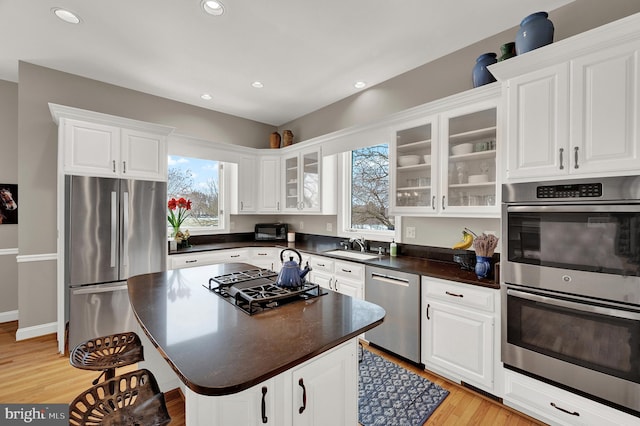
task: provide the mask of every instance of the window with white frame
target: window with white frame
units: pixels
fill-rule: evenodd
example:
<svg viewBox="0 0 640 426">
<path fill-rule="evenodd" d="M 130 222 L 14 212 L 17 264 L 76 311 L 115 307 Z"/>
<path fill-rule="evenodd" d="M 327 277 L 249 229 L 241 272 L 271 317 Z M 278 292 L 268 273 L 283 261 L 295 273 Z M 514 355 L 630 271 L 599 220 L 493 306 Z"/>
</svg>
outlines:
<svg viewBox="0 0 640 426">
<path fill-rule="evenodd" d="M 225 217 L 223 213 L 224 195 L 224 184 L 223 163 L 215 160 L 174 155 L 168 155 L 168 174 L 167 193 L 168 199 L 175 198 L 175 199 L 184 198 L 191 201 L 191 209 L 188 216 L 183 223 L 182 228 L 188 229 L 191 234 L 202 234 L 225 230 Z"/>
<path fill-rule="evenodd" d="M 344 235 L 357 234 L 369 239 L 386 240 L 397 239 L 396 230 L 399 226 L 397 218 L 389 215 L 389 153 L 388 144 L 380 144 L 350 151 L 343 154 L 343 182 L 342 189 L 343 193 L 342 202 L 342 230 Z"/>
</svg>

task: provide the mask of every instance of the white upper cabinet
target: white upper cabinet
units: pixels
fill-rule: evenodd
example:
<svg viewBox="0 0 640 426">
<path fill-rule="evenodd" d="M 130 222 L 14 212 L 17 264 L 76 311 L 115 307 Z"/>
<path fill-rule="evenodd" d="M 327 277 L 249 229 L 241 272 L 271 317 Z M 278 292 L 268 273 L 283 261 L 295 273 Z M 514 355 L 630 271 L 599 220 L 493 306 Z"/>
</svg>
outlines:
<svg viewBox="0 0 640 426">
<path fill-rule="evenodd" d="M 241 155 L 238 162 L 238 173 L 237 202 L 238 200 L 237 211 L 238 214 L 246 214 L 255 213 L 257 210 L 256 202 L 257 198 L 256 188 L 257 180 L 256 176 L 257 174 L 257 158 L 253 155 L 248 154 L 246 155 Z"/>
<path fill-rule="evenodd" d="M 542 180 L 573 175 L 584 177 L 636 173 L 640 165 L 640 16 L 634 15 L 491 66 L 491 72 L 500 80 L 505 81 L 507 153 L 506 178 L 511 181 Z"/>
<path fill-rule="evenodd" d="M 104 177 L 113 177 L 165 181 L 167 177 L 167 135 L 172 132 L 173 128 L 59 105 L 50 104 L 50 109 L 55 120 L 59 127 L 59 150 L 61 154 L 61 168 L 65 174 L 71 174 Z"/>
<path fill-rule="evenodd" d="M 498 120 L 500 87 L 493 85 L 468 91 L 425 106 L 423 118 L 415 118 L 418 111 L 414 110 L 410 112 L 411 119 L 402 120 L 402 115 L 398 115 L 398 123 L 392 127 L 392 139 L 390 147 L 390 160 L 391 214 L 425 216 L 433 215 L 475 217 L 498 217 L 500 174 L 497 165 L 499 142 Z"/>
<path fill-rule="evenodd" d="M 283 156 L 284 198 L 284 211 L 303 213 L 321 213 L 321 185 L 322 181 L 321 168 L 321 154 L 319 146 L 313 149 L 289 154 Z"/>
<path fill-rule="evenodd" d="M 258 184 L 259 190 L 258 198 L 259 198 L 258 208 L 261 213 L 278 213 L 281 209 L 281 199 L 280 195 L 281 183 L 280 157 L 276 156 L 265 156 L 260 157 L 259 176 L 259 180 Z"/>
</svg>

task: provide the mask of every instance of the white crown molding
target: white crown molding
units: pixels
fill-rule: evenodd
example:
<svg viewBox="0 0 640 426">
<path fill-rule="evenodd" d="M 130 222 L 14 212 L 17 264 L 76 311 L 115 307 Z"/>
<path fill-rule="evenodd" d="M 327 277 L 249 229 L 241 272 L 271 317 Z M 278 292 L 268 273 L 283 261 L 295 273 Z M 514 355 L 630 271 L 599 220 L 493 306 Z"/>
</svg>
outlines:
<svg viewBox="0 0 640 426">
<path fill-rule="evenodd" d="M 86 121 L 125 128 L 151 132 L 166 135 L 171 134 L 175 129 L 174 127 L 151 123 L 87 110 L 51 103 L 49 103 L 49 109 L 56 124 L 60 125 L 60 119 L 66 118 Z"/>
<path fill-rule="evenodd" d="M 5 249 L 0 249 L 0 256 L 7 255 L 18 255 L 19 253 L 19 252 L 18 248 L 9 248 Z"/>
<path fill-rule="evenodd" d="M 489 66 L 490 71 L 498 80 L 502 81 L 537 70 L 569 61 L 592 52 L 609 48 L 635 41 L 640 41 L 640 12 L 627 17 L 542 47 Z"/>
<path fill-rule="evenodd" d="M 18 255 L 16 258 L 18 263 L 36 262 L 57 260 L 58 258 L 57 253 L 46 253 L 48 254 L 25 255 Z"/>
</svg>

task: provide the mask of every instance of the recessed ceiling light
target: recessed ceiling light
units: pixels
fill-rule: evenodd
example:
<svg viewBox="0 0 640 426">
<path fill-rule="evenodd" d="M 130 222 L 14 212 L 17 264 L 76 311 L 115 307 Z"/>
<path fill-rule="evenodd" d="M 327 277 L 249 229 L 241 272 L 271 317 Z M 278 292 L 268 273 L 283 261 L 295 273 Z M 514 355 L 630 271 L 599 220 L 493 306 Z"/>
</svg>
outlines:
<svg viewBox="0 0 640 426">
<path fill-rule="evenodd" d="M 205 93 L 201 95 L 201 99 L 206 100 L 211 100 L 212 98 L 211 94 Z"/>
<path fill-rule="evenodd" d="M 362 81 L 357 81 L 354 85 L 355 88 L 360 89 L 366 87 L 366 82 Z"/>
<path fill-rule="evenodd" d="M 52 11 L 58 18 L 68 23 L 75 24 L 76 24 L 80 23 L 80 19 L 79 16 L 72 12 L 68 10 L 60 8 L 53 8 Z"/>
<path fill-rule="evenodd" d="M 201 3 L 202 7 L 206 13 L 216 16 L 221 16 L 224 12 L 224 5 L 220 1 L 212 0 L 203 0 Z"/>
<path fill-rule="evenodd" d="M 251 87 L 258 88 L 262 88 L 264 87 L 263 83 L 262 83 L 259 81 L 254 81 L 251 85 L 253 86 Z"/>
</svg>

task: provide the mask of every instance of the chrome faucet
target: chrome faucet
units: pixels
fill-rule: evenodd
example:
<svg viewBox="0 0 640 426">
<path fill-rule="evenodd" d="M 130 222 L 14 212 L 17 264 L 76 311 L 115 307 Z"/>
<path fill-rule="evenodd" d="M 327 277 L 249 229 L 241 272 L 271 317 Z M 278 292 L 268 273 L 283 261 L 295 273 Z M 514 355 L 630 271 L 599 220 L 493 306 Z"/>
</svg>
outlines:
<svg viewBox="0 0 640 426">
<path fill-rule="evenodd" d="M 365 252 L 365 246 L 366 242 L 364 238 L 362 236 L 358 238 L 353 237 L 348 240 L 352 243 L 355 242 L 360 246 L 360 250 L 361 252 Z"/>
</svg>

